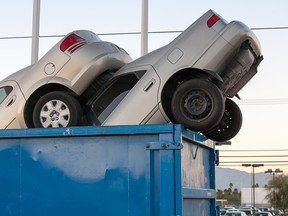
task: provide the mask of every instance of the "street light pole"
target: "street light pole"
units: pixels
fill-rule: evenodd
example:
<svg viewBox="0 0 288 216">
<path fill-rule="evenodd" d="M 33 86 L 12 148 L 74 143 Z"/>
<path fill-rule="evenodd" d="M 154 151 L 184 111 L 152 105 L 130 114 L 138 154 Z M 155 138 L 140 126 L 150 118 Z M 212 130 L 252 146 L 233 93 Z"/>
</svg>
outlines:
<svg viewBox="0 0 288 216">
<path fill-rule="evenodd" d="M 255 168 L 258 167 L 264 166 L 264 164 L 242 164 L 242 166 L 247 167 L 252 167 L 252 198 L 251 203 L 252 201 L 252 207 L 255 208 Z"/>
<path fill-rule="evenodd" d="M 251 201 L 250 199 L 251 203 L 251 206 L 253 206 L 252 202 L 253 198 L 253 190 L 251 186 Z M 242 166 L 247 167 L 251 167 L 251 164 L 242 164 Z M 253 186 L 253 181 L 252 184 Z M 252 172 L 251 173 L 252 175 Z M 252 177 L 253 179 L 253 176 Z M 250 183 L 251 183 L 251 182 L 250 181 Z"/>
<path fill-rule="evenodd" d="M 38 61 L 39 45 L 39 34 L 40 16 L 40 0 L 34 0 L 33 5 L 33 12 L 32 29 L 32 39 L 31 56 L 31 64 L 33 64 L 37 62 Z"/>
<path fill-rule="evenodd" d="M 281 170 L 278 168 L 274 169 L 276 170 L 269 169 L 263 172 L 265 173 L 272 174 L 272 179 L 274 182 L 274 176 L 279 173 L 283 173 L 283 170 Z M 273 187 L 273 199 L 275 199 L 275 190 Z"/>
<path fill-rule="evenodd" d="M 283 173 L 283 170 L 281 170 L 278 168 L 274 169 L 276 170 L 268 169 L 263 173 L 273 174 L 272 175 L 272 179 L 274 179 L 274 176 L 279 173 Z"/>
<path fill-rule="evenodd" d="M 142 0 L 142 12 L 141 29 L 141 56 L 146 55 L 148 51 L 148 0 Z"/>
<path fill-rule="evenodd" d="M 255 167 L 265 166 L 263 165 L 265 164 L 252 164 L 253 172 L 253 206 L 255 209 L 255 170 L 254 172 Z"/>
</svg>

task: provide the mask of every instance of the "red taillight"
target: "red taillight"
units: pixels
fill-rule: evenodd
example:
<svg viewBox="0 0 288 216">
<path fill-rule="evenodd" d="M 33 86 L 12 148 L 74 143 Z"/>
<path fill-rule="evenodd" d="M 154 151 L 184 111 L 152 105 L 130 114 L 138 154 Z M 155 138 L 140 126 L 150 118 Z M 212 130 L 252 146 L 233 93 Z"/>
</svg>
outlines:
<svg viewBox="0 0 288 216">
<path fill-rule="evenodd" d="M 69 51 L 71 54 L 79 48 L 87 43 L 84 39 L 73 33 L 67 37 L 61 44 L 60 46 L 60 50 L 64 52 L 68 49 L 68 53 Z"/>
<path fill-rule="evenodd" d="M 220 19 L 220 17 L 216 15 L 214 15 L 211 17 L 210 18 L 207 22 L 207 26 L 210 28 Z"/>
</svg>

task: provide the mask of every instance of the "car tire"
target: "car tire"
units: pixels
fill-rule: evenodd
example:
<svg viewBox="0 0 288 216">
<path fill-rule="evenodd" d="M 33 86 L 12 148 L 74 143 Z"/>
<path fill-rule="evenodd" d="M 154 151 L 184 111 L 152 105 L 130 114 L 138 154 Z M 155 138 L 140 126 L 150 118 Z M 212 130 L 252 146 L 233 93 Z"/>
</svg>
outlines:
<svg viewBox="0 0 288 216">
<path fill-rule="evenodd" d="M 52 92 L 46 94 L 40 98 L 38 102 L 37 102 L 33 111 L 33 122 L 35 127 L 37 128 L 60 127 L 64 127 L 75 126 L 79 125 L 81 118 L 82 114 L 81 107 L 77 99 L 69 94 L 64 92 L 56 91 Z"/>
<path fill-rule="evenodd" d="M 240 131 L 242 124 L 242 114 L 240 109 L 236 103 L 230 99 L 227 98 L 225 104 L 225 111 L 223 116 L 220 122 L 216 128 L 213 131 L 206 134 L 204 133 L 205 136 L 210 139 L 217 141 L 226 141 L 232 139 Z"/>
<path fill-rule="evenodd" d="M 222 94 L 218 87 L 212 83 L 207 80 L 201 79 L 192 79 L 181 84 L 175 91 L 172 98 L 171 107 L 172 112 L 174 119 L 175 117 L 176 122 L 183 125 L 191 130 L 198 131 L 207 130 L 213 127 L 219 123 L 224 113 L 224 99 Z"/>
</svg>

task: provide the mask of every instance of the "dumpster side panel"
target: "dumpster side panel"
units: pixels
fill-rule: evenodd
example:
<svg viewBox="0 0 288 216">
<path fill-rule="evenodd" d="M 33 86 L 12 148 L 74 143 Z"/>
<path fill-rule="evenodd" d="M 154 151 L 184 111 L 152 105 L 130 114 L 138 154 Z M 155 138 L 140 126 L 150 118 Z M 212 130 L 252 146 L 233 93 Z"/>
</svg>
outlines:
<svg viewBox="0 0 288 216">
<path fill-rule="evenodd" d="M 20 179 L 20 149 L 18 145 L 13 142 L 6 142 L 5 145 L 0 145 L 0 203 L 0 215 L 20 215 L 20 201 L 19 197 L 21 188 Z"/>
<path fill-rule="evenodd" d="M 210 145 L 203 144 L 204 138 L 191 131 L 183 137 L 183 128 L 179 125 L 148 125 L 142 126 L 89 127 L 73 128 L 10 130 L 0 131 L 0 215 L 26 216 L 67 215 L 71 216 L 90 215 L 113 216 L 111 215 L 135 216 L 200 215 L 215 216 L 215 188 L 214 151 Z"/>
<path fill-rule="evenodd" d="M 196 142 L 193 140 L 185 138 L 187 139 L 183 139 L 183 148 L 181 152 L 182 170 L 182 185 L 183 207 L 183 216 L 193 216 L 197 215 L 206 216 L 216 216 L 216 203 L 215 180 L 215 152 L 213 147 L 212 149 L 212 144 L 203 142 Z"/>
<path fill-rule="evenodd" d="M 158 136 L 140 137 L 142 136 L 119 136 L 115 137 L 111 136 L 110 137 L 62 138 L 47 138 L 27 139 L 19 140 L 19 144 L 12 148 L 2 150 L 0 154 L 4 153 L 9 164 L 4 163 L 5 158 L 1 156 L 1 185 L 6 185 L 0 189 L 6 191 L 6 196 L 1 193 L 1 197 L 5 200 L 5 208 L 0 209 L 1 215 L 55 215 L 56 212 L 59 215 L 93 215 L 101 213 L 101 215 L 146 215 L 145 209 L 146 189 L 146 142 L 154 141 L 158 141 Z M 11 159 L 11 154 L 15 156 Z M 1 141 L 0 146 L 1 144 L 6 141 Z M 139 157 L 140 154 L 145 157 Z"/>
</svg>

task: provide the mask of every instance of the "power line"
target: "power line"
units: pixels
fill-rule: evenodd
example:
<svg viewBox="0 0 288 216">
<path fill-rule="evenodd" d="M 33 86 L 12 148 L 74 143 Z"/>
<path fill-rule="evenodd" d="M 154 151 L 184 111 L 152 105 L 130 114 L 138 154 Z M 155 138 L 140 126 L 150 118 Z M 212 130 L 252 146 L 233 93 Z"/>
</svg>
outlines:
<svg viewBox="0 0 288 216">
<path fill-rule="evenodd" d="M 283 166 L 288 166 L 288 163 L 274 163 L 268 164 L 270 163 L 265 163 L 263 164 L 267 167 L 268 166 L 280 166 L 278 167 Z M 230 167 L 234 167 L 232 166 L 238 167 L 242 167 L 242 163 L 240 164 L 221 164 L 220 162 L 219 166 Z"/>
<path fill-rule="evenodd" d="M 242 166 L 242 164 L 249 163 L 249 164 L 256 163 L 260 163 L 265 165 L 266 166 L 288 166 L 288 161 L 284 160 L 281 160 L 281 158 L 283 158 L 287 159 L 288 157 L 288 155 L 280 154 L 282 155 L 223 155 L 225 156 L 219 155 L 220 160 L 219 162 L 219 166 L 228 166 L 226 167 L 233 166 Z M 232 161 L 228 159 L 230 158 L 241 158 L 241 161 L 237 160 L 239 161 L 234 160 Z M 250 150 L 240 150 L 240 152 L 247 152 Z M 262 150 L 263 152 L 267 151 L 271 152 L 271 150 Z M 254 160 L 252 159 L 251 161 L 251 158 L 258 158 L 258 160 Z M 282 150 L 273 150 L 276 151 L 284 151 Z M 263 160 L 259 160 L 259 159 L 263 158 Z M 252 152 L 255 151 L 257 150 L 252 150 Z M 273 157 L 274 159 L 274 160 L 272 159 Z M 224 161 L 222 160 L 223 158 L 224 160 Z"/>
<path fill-rule="evenodd" d="M 238 164 L 249 163 L 288 163 L 288 161 L 266 161 L 260 160 L 262 161 L 220 161 L 220 165 L 222 163 L 229 163 L 233 164 L 238 163 L 236 164 L 240 163 Z"/>
<path fill-rule="evenodd" d="M 106 33 L 100 33 L 96 35 L 105 36 L 124 35 L 139 35 L 142 33 L 137 31 L 138 32 L 124 32 Z M 263 30 L 288 30 L 288 27 L 284 26 L 280 27 L 259 27 L 249 28 L 254 31 Z M 181 33 L 184 31 L 176 30 L 168 30 L 166 31 L 149 31 L 148 34 L 176 34 Z M 31 36 L 3 36 L 5 37 L 0 37 L 0 40 L 21 39 L 30 39 L 33 37 Z M 63 37 L 66 35 L 43 35 L 38 37 L 43 38 L 52 38 L 59 37 Z"/>
<path fill-rule="evenodd" d="M 8 36 L 6 37 L 0 37 L 0 40 L 4 40 L 17 39 L 32 39 L 32 36 Z M 63 37 L 66 35 L 48 35 L 44 36 L 38 36 L 41 38 L 52 38 Z"/>
<path fill-rule="evenodd" d="M 245 149 L 235 149 L 233 150 L 220 150 L 220 152 L 249 152 L 249 151 L 253 152 L 256 151 L 254 152 L 258 151 L 256 152 L 263 151 L 263 152 L 267 151 L 271 152 L 272 151 L 279 151 L 283 152 L 284 151 L 288 151 L 288 149 L 249 149 L 251 150 Z"/>
<path fill-rule="evenodd" d="M 287 30 L 288 28 L 288 27 L 284 26 L 279 26 L 281 27 L 259 27 L 249 28 L 254 31 L 261 30 Z"/>
<path fill-rule="evenodd" d="M 239 105 L 271 105 L 284 104 L 288 104 L 288 98 L 269 98 L 267 99 L 248 99 L 234 101 Z"/>
<path fill-rule="evenodd" d="M 284 163 L 288 165 L 288 161 L 284 160 L 259 160 L 257 161 L 220 161 L 219 163 L 220 165 L 227 164 L 225 165 L 232 164 L 240 164 L 240 165 L 248 163 L 250 164 L 257 163 L 265 164 L 270 163 L 276 164 L 278 165 L 280 163 Z"/>
<path fill-rule="evenodd" d="M 223 155 L 225 156 L 220 155 L 220 158 L 238 158 L 236 157 L 241 158 L 246 158 L 257 157 L 261 157 L 259 158 L 264 157 L 288 157 L 288 155 L 244 155 L 246 156 L 242 155 Z"/>
</svg>

